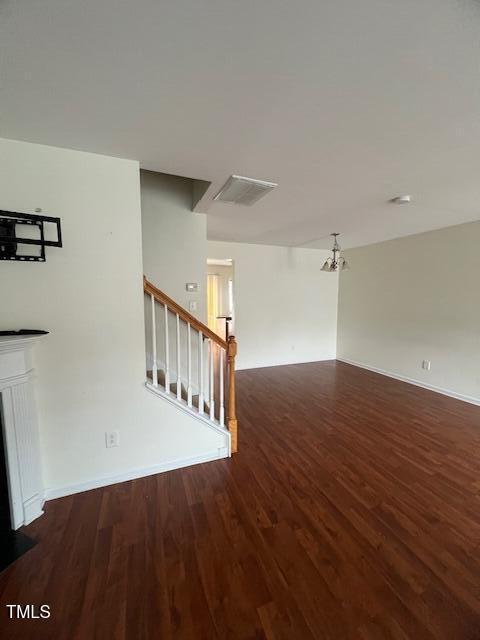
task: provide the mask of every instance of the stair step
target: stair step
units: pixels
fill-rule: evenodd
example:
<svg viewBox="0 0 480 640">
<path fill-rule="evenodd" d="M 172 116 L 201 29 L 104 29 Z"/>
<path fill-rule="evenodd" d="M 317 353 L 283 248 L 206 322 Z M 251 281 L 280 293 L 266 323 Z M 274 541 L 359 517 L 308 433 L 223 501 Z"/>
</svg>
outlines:
<svg viewBox="0 0 480 640">
<path fill-rule="evenodd" d="M 157 372 L 157 381 L 159 385 L 165 389 L 165 372 L 159 369 Z M 182 383 L 181 388 L 181 398 L 186 402 L 188 401 L 188 397 L 187 390 Z M 192 395 L 192 406 L 198 409 L 199 405 L 199 396 L 199 394 Z M 170 382 L 170 393 L 176 396 L 177 390 L 177 382 Z M 153 381 L 153 373 L 151 370 L 147 370 L 147 378 L 149 381 Z M 204 410 L 207 414 L 209 411 L 209 407 L 208 403 L 204 402 Z"/>
</svg>

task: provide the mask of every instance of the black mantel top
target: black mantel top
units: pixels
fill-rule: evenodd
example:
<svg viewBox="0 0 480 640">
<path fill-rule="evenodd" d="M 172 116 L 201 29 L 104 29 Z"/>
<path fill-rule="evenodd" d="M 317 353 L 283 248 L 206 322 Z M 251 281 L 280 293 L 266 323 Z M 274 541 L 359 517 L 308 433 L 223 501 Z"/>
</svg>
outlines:
<svg viewBox="0 0 480 640">
<path fill-rule="evenodd" d="M 48 331 L 35 329 L 22 329 L 18 330 L 10 330 L 0 331 L 0 336 L 16 336 L 37 335 L 44 335 L 49 333 Z"/>
</svg>

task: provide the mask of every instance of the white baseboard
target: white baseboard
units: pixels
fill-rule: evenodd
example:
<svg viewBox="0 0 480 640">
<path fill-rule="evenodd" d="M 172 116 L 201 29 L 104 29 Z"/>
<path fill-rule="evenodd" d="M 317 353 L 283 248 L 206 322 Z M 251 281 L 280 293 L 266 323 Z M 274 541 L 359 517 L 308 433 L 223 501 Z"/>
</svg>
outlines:
<svg viewBox="0 0 480 640">
<path fill-rule="evenodd" d="M 212 461 L 229 457 L 228 447 L 223 447 L 216 450 L 198 456 L 194 456 L 172 460 L 152 466 L 134 469 L 122 473 L 103 476 L 98 478 L 83 482 L 56 488 L 45 489 L 45 500 L 50 500 L 74 494 L 131 480 L 161 473 L 193 465 Z"/>
<path fill-rule="evenodd" d="M 24 511 L 24 521 L 21 525 L 28 525 L 34 520 L 39 517 L 43 514 L 43 508 L 44 500 L 43 496 L 38 493 L 23 503 Z"/>
<path fill-rule="evenodd" d="M 337 360 L 344 363 L 361 368 L 405 382 L 447 396 L 475 405 L 480 406 L 480 398 L 478 398 L 458 393 L 457 392 L 426 383 L 422 381 L 398 374 L 362 363 L 346 359 L 337 357 Z"/>
<path fill-rule="evenodd" d="M 236 363 L 235 368 L 236 371 L 244 371 L 263 368 L 268 368 L 285 366 L 303 364 L 312 364 L 320 362 L 325 362 L 334 361 L 337 359 L 335 355 L 330 356 L 322 358 L 318 358 L 311 360 L 291 360 L 283 362 L 283 361 L 272 363 L 267 364 L 263 363 L 246 366 L 240 363 Z"/>
</svg>

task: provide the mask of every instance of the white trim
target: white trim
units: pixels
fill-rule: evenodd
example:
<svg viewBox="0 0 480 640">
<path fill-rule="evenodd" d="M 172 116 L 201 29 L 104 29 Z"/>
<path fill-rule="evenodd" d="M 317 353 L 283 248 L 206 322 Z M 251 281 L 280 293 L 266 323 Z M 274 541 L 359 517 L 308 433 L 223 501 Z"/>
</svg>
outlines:
<svg viewBox="0 0 480 640">
<path fill-rule="evenodd" d="M 7 377 L 0 379 L 0 392 L 5 389 L 28 382 L 33 376 L 33 369 L 29 369 L 29 370 L 22 374 Z"/>
<path fill-rule="evenodd" d="M 163 387 L 155 387 L 148 380 L 145 384 L 147 390 L 158 396 L 163 398 L 182 410 L 189 415 L 207 425 L 218 433 L 220 433 L 228 438 L 228 447 L 230 451 L 230 438 L 231 440 L 230 432 L 219 424 L 217 420 L 213 420 L 206 414 L 201 414 L 193 408 L 188 407 L 188 405 L 186 401 L 182 399 L 178 400 L 175 394 L 166 392 Z"/>
<path fill-rule="evenodd" d="M 0 352 L 4 352 L 23 351 L 28 348 L 32 346 L 32 344 L 49 334 L 34 334 L 32 335 L 20 335 L 0 336 Z"/>
<path fill-rule="evenodd" d="M 362 363 L 338 357 L 337 360 L 344 363 L 371 371 L 392 378 L 420 387 L 424 388 L 437 393 L 447 396 L 475 405 L 480 406 L 480 398 L 478 398 L 458 393 L 454 391 L 431 385 L 422 381 L 388 371 Z"/>
<path fill-rule="evenodd" d="M 212 461 L 229 457 L 229 452 L 227 447 L 221 447 L 214 451 L 211 451 L 205 454 L 172 460 L 148 467 L 134 469 L 121 473 L 102 476 L 98 478 L 83 482 L 56 488 L 50 488 L 45 491 L 45 499 L 50 500 L 94 489 L 153 475 L 189 466 Z"/>
<path fill-rule="evenodd" d="M 23 525 L 28 525 L 34 520 L 44 514 L 43 508 L 45 501 L 44 495 L 37 494 L 24 502 L 24 518 Z"/>
<path fill-rule="evenodd" d="M 258 364 L 246 366 L 235 364 L 235 371 L 246 371 L 252 369 L 257 369 L 277 367 L 293 365 L 310 364 L 321 362 L 325 362 L 334 361 L 337 359 L 335 355 L 331 355 L 331 356 L 319 359 L 307 360 L 300 360 L 281 362 L 277 362 L 269 364 Z"/>
</svg>

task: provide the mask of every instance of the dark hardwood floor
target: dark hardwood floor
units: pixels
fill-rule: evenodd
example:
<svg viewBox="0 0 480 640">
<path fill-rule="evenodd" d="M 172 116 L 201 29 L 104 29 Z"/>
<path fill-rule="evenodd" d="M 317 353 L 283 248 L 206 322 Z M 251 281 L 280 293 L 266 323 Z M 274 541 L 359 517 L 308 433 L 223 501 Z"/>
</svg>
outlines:
<svg viewBox="0 0 480 640">
<path fill-rule="evenodd" d="M 239 454 L 233 458 L 158 475 L 49 502 L 45 516 L 25 529 L 39 544 L 0 575 L 1 636 L 10 640 L 172 639 L 365 640 L 480 640 L 480 408 L 341 363 L 328 362 L 253 370 L 238 373 Z M 50 620 L 7 620 L 5 603 L 50 604 L 52 613 Z"/>
</svg>

